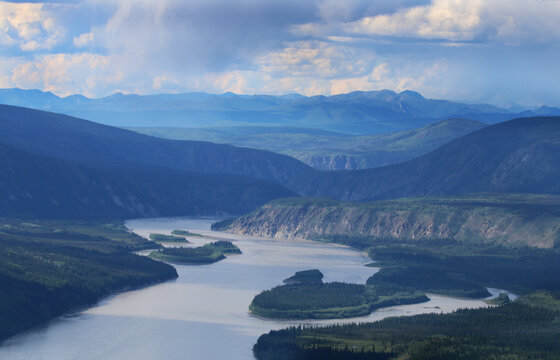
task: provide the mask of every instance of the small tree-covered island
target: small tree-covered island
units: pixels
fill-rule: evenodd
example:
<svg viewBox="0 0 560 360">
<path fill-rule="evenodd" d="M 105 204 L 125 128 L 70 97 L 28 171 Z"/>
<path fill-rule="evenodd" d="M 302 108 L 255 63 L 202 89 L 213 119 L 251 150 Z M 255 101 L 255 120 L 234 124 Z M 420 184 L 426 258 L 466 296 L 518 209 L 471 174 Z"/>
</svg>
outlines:
<svg viewBox="0 0 560 360">
<path fill-rule="evenodd" d="M 299 272 L 284 281 L 285 285 L 279 286 L 262 292 L 254 298 L 249 308 L 252 313 L 259 316 L 270 318 L 297 319 L 331 319 L 355 317 L 368 315 L 374 310 L 378 308 L 402 304 L 411 304 L 424 302 L 430 300 L 424 293 L 411 288 L 384 283 L 369 283 L 365 285 L 336 282 L 323 283 L 323 274 L 318 270 L 314 269 Z"/>
<path fill-rule="evenodd" d="M 171 232 L 172 235 L 183 236 L 200 237 L 204 237 L 204 235 L 198 233 L 194 233 L 187 230 L 176 229 Z"/>
<path fill-rule="evenodd" d="M 179 264 L 210 264 L 225 259 L 225 254 L 241 254 L 241 250 L 229 241 L 216 241 L 197 247 L 182 247 L 164 248 L 156 251 L 152 251 L 149 256 L 154 259 Z"/>
<path fill-rule="evenodd" d="M 182 236 L 171 235 L 152 233 L 149 235 L 149 239 L 155 242 L 160 243 L 190 243 L 186 238 Z"/>
</svg>

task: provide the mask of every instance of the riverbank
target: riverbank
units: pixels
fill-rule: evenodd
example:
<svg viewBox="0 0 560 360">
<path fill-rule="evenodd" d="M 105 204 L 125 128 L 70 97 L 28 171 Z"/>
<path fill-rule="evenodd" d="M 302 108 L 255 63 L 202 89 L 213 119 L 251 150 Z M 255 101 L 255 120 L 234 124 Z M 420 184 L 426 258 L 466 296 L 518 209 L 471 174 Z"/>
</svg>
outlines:
<svg viewBox="0 0 560 360">
<path fill-rule="evenodd" d="M 298 271 L 311 268 L 322 269 L 325 282 L 342 282 L 363 284 L 377 269 L 363 266 L 371 262 L 362 252 L 345 246 L 307 241 L 280 241 L 242 236 L 210 231 L 210 226 L 216 219 L 170 218 L 126 220 L 126 226 L 136 234 L 147 238 L 151 232 L 168 234 L 175 229 L 185 229 L 206 236 L 189 238 L 196 247 L 219 238 L 232 240 L 243 252 L 243 256 L 232 256 L 212 265 L 198 266 L 175 265 L 178 279 L 104 298 L 94 306 L 71 316 L 62 316 L 44 326 L 9 339 L 0 345 L 0 358 L 4 360 L 32 359 L 37 360 L 99 360 L 134 360 L 148 356 L 173 360 L 181 360 L 185 358 L 245 360 L 253 358 L 252 347 L 260 335 L 270 331 L 304 324 L 328 326 L 336 323 L 371 322 L 388 317 L 399 317 L 425 313 L 448 313 L 460 308 L 478 308 L 487 306 L 482 300 L 429 295 L 430 301 L 421 304 L 396 306 L 380 309 L 367 316 L 349 319 L 321 320 L 265 320 L 249 313 L 248 306 L 255 295 L 278 284 Z M 150 247 L 154 242 L 147 242 Z"/>
<path fill-rule="evenodd" d="M 0 231 L 0 295 L 0 340 L 4 340 L 22 331 L 26 330 L 71 311 L 95 304 L 99 300 L 117 291 L 145 286 L 178 277 L 175 269 L 169 265 L 130 253 L 149 247 L 153 247 L 153 243 L 128 232 L 122 224 L 81 221 L 68 222 L 59 220 L 45 221 L 1 219 Z"/>
<path fill-rule="evenodd" d="M 560 352 L 560 344 L 557 340 L 560 335 L 560 292 L 538 291 L 520 298 L 516 301 L 502 305 L 474 310 L 462 310 L 449 314 L 434 314 L 409 317 L 385 319 L 378 322 L 366 324 L 337 325 L 324 327 L 293 327 L 278 331 L 273 331 L 260 337 L 254 347 L 254 355 L 259 360 L 324 359 L 351 360 L 362 359 L 489 359 L 557 359 Z"/>
</svg>

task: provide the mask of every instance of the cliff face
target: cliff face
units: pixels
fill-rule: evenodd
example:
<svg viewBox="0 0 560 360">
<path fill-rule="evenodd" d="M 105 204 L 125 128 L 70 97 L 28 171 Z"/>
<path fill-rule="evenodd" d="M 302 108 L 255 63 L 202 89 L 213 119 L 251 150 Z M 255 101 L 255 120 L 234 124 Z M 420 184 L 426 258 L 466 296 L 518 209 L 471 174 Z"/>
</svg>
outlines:
<svg viewBox="0 0 560 360">
<path fill-rule="evenodd" d="M 247 215 L 237 219 L 227 226 L 226 231 L 242 234 L 276 238 L 307 239 L 315 239 L 327 236 L 369 237 L 373 238 L 391 238 L 403 240 L 452 238 L 459 241 L 498 244 L 523 245 L 544 248 L 550 248 L 560 241 L 560 207 L 550 203 L 559 201 L 558 197 L 541 196 L 528 199 L 526 195 L 501 197 L 499 201 L 495 199 L 469 198 L 455 199 L 433 198 L 376 202 L 366 204 L 302 199 L 276 200 Z"/>
</svg>

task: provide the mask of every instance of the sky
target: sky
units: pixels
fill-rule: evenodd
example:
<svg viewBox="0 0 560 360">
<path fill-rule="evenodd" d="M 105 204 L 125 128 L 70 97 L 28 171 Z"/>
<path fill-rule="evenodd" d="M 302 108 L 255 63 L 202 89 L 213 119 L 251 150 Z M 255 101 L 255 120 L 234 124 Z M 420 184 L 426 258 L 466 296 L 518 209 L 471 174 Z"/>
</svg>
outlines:
<svg viewBox="0 0 560 360">
<path fill-rule="evenodd" d="M 560 0 L 260 0 L 95 0 L 73 1 L 0 2 L 0 88 L 40 89 L 62 96 L 80 94 L 91 97 L 103 97 L 117 92 L 146 94 L 202 91 L 211 93 L 268 94 L 300 93 L 306 95 L 331 95 L 349 92 L 388 89 L 396 91 L 415 90 L 427 97 L 510 106 L 514 104 L 560 106 Z"/>
</svg>

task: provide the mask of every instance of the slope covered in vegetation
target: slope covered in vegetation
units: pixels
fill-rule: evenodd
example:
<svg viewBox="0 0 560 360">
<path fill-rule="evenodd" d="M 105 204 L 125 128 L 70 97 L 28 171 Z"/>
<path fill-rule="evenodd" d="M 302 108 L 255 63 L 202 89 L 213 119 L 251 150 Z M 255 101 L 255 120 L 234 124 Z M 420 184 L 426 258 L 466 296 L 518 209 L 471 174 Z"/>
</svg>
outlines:
<svg viewBox="0 0 560 360">
<path fill-rule="evenodd" d="M 324 359 L 351 360 L 404 359 L 410 360 L 431 359 L 467 359 L 472 360 L 495 359 L 499 360 L 514 359 L 557 359 L 560 352 L 560 328 L 557 324 L 560 320 L 560 298 L 557 292 L 541 292 L 527 295 L 503 306 L 472 310 L 462 310 L 449 314 L 431 314 L 408 317 L 389 318 L 378 322 L 360 324 L 338 325 L 323 327 L 295 327 L 278 331 L 273 331 L 260 337 L 253 349 L 255 355 L 258 360 L 282 360 L 287 359 L 307 360 Z"/>
<path fill-rule="evenodd" d="M 11 219 L 2 219 L 0 223 L 0 322 L 0 340 L 76 308 L 91 304 L 115 291 L 162 281 L 177 277 L 176 269 L 166 264 L 154 261 L 146 257 L 134 255 L 131 251 L 154 247 L 153 243 L 130 233 L 121 225 L 114 223 L 101 223 L 77 221 L 26 221 Z"/>
<path fill-rule="evenodd" d="M 479 192 L 560 194 L 560 184 L 557 180 L 560 176 L 560 117 L 517 119 L 486 127 L 445 144 L 432 152 L 404 163 L 370 170 L 329 172 L 316 172 L 307 176 L 305 181 L 301 181 L 297 192 L 306 196 L 323 196 L 343 200 L 357 200 L 361 201 L 434 195 L 452 195 Z"/>
<path fill-rule="evenodd" d="M 62 160 L 24 152 L 0 143 L 0 197 L 5 200 L 0 203 L 0 216 L 67 218 L 124 218 L 154 216 L 191 215 L 210 215 L 218 213 L 244 213 L 274 198 L 293 195 L 293 193 L 278 184 L 234 175 L 204 174 L 163 169 L 127 167 L 94 168 Z"/>
<path fill-rule="evenodd" d="M 291 156 L 318 170 L 353 170 L 374 168 L 403 162 L 425 154 L 454 139 L 487 126 L 481 122 L 464 119 L 447 119 L 415 129 L 384 134 L 366 135 L 351 135 L 315 129 L 303 128 L 269 127 L 227 127 L 205 128 L 161 128 L 155 127 L 131 128 L 131 130 L 150 135 L 170 139 L 208 141 L 230 144 L 236 146 L 267 150 Z"/>
<path fill-rule="evenodd" d="M 323 275 L 317 270 L 310 270 L 306 272 L 299 272 L 294 276 L 284 281 L 286 284 L 266 290 L 255 296 L 249 308 L 254 315 L 270 318 L 295 319 L 322 319 L 345 318 L 368 315 L 376 309 L 395 305 L 421 303 L 429 300 L 425 294 L 410 287 L 404 287 L 378 281 L 364 285 L 338 282 L 323 283 L 321 279 Z"/>
</svg>

